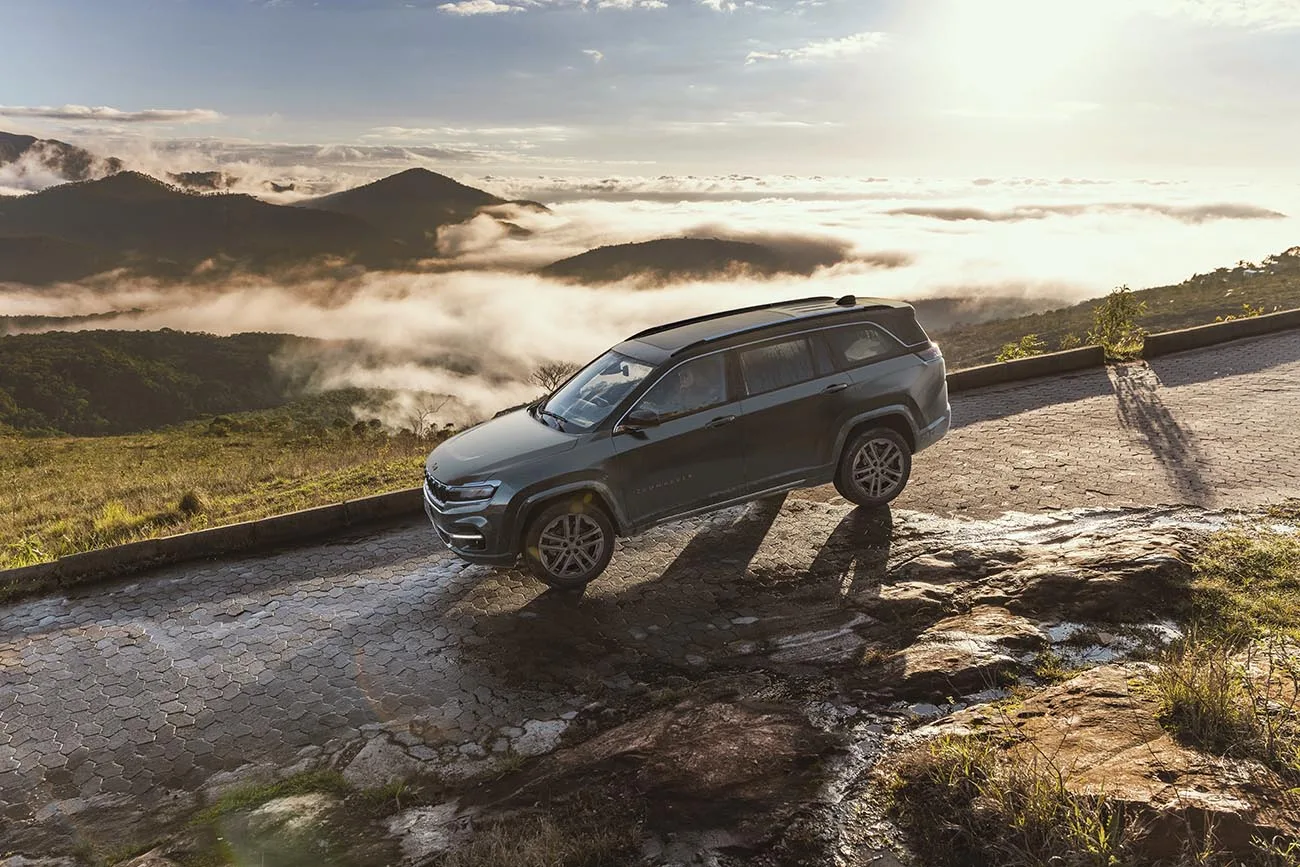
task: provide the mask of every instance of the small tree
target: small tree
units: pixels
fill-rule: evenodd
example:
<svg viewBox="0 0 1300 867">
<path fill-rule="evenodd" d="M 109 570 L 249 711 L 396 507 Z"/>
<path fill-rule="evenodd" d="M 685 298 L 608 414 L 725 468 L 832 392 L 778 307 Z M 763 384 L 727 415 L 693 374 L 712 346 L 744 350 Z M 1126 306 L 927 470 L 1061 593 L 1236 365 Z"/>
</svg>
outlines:
<svg viewBox="0 0 1300 867">
<path fill-rule="evenodd" d="M 530 377 L 530 381 L 540 387 L 548 394 L 578 371 L 579 365 L 568 362 L 549 362 L 536 366 Z"/>
<path fill-rule="evenodd" d="M 1094 325 L 1087 335 L 1089 343 L 1102 346 L 1109 357 L 1118 358 L 1132 358 L 1138 356 L 1141 352 L 1147 331 L 1137 324 L 1137 319 L 1148 311 L 1146 301 L 1139 301 L 1128 286 L 1124 285 L 1112 291 L 1101 304 L 1094 309 Z"/>
<path fill-rule="evenodd" d="M 1008 343 L 1004 345 L 995 360 L 1002 362 L 1044 354 L 1047 345 L 1035 334 L 1027 334 L 1021 338 L 1019 342 Z"/>
<path fill-rule="evenodd" d="M 409 416 L 409 423 L 410 429 L 417 438 L 425 438 L 435 431 L 438 426 L 436 419 L 437 414 L 452 398 L 447 395 L 429 395 L 414 407 Z"/>
<path fill-rule="evenodd" d="M 1058 346 L 1059 351 L 1071 350 L 1079 347 L 1082 342 L 1076 334 L 1069 332 L 1061 337 Z"/>
</svg>

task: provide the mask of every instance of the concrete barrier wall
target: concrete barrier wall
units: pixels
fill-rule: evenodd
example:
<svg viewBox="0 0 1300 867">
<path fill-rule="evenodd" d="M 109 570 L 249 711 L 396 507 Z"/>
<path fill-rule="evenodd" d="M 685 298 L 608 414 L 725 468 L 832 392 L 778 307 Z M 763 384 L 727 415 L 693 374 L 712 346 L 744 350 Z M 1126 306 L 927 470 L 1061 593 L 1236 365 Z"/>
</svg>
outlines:
<svg viewBox="0 0 1300 867">
<path fill-rule="evenodd" d="M 1098 346 L 1087 346 L 1080 348 L 980 366 L 948 373 L 947 381 L 949 392 L 954 393 L 1004 383 L 1065 373 L 1105 365 L 1104 350 Z"/>
<path fill-rule="evenodd" d="M 1185 329 L 1148 335 L 1144 341 L 1143 358 L 1149 358 L 1179 352 L 1300 327 L 1300 309 L 1244 318 Z"/>
<path fill-rule="evenodd" d="M 147 568 L 259 549 L 335 535 L 350 528 L 419 514 L 422 510 L 422 488 L 413 488 L 275 516 L 156 539 L 145 540 L 63 557 L 55 561 L 11 570 L 0 570 L 0 598 L 11 599 L 34 592 L 70 587 L 120 576 Z"/>
</svg>

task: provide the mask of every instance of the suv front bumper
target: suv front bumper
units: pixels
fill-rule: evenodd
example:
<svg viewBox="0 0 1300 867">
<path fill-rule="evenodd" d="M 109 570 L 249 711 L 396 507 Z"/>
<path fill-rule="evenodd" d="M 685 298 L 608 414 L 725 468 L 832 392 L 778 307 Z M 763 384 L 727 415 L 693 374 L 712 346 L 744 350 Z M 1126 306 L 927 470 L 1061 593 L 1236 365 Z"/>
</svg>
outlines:
<svg viewBox="0 0 1300 867">
<path fill-rule="evenodd" d="M 519 555 L 513 548 L 502 550 L 499 527 L 503 526 L 501 509 L 488 503 L 445 508 L 433 499 L 426 483 L 423 492 L 424 510 L 440 540 L 457 556 L 471 563 L 495 566 L 512 566 Z"/>
</svg>

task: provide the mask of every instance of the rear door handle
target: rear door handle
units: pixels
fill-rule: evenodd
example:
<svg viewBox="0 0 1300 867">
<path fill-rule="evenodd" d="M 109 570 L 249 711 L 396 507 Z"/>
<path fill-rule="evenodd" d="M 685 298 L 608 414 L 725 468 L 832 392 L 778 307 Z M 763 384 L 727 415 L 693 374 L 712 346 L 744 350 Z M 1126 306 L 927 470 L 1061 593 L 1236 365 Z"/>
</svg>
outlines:
<svg viewBox="0 0 1300 867">
<path fill-rule="evenodd" d="M 712 419 L 707 425 L 708 428 L 715 428 L 720 427 L 735 421 L 737 418 L 736 414 Z"/>
<path fill-rule="evenodd" d="M 835 383 L 825 387 L 822 393 L 836 393 L 844 390 L 849 387 L 849 383 Z"/>
</svg>

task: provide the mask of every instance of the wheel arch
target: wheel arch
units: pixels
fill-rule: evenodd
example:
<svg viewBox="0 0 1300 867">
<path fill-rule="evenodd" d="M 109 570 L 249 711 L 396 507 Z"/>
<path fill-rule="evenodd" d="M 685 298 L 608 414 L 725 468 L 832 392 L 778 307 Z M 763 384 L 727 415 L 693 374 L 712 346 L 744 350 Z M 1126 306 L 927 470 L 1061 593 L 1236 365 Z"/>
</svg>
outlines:
<svg viewBox="0 0 1300 867">
<path fill-rule="evenodd" d="M 625 535 L 628 527 L 626 519 L 615 506 L 617 502 L 608 487 L 598 482 L 577 482 L 531 494 L 519 505 L 511 533 L 517 550 L 522 552 L 525 534 L 530 523 L 539 512 L 556 501 L 578 497 L 589 497 L 588 502 L 601 508 L 613 525 L 617 536 Z"/>
<path fill-rule="evenodd" d="M 844 449 L 852 439 L 865 430 L 875 427 L 885 427 L 895 431 L 902 437 L 911 453 L 915 454 L 918 437 L 918 431 L 906 407 L 900 405 L 882 408 L 854 419 L 844 426 L 838 436 L 834 453 L 835 460 L 839 461 Z"/>
</svg>

